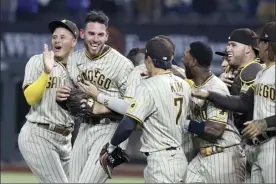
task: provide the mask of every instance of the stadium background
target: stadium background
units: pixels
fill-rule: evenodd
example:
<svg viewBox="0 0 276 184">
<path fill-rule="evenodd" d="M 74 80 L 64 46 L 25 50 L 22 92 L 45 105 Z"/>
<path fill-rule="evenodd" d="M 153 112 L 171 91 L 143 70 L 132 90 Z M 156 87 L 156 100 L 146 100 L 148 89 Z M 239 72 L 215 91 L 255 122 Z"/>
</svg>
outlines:
<svg viewBox="0 0 276 184">
<path fill-rule="evenodd" d="M 47 27 L 48 22 L 54 19 L 69 19 L 74 21 L 82 28 L 85 13 L 91 9 L 102 9 L 110 16 L 109 39 L 109 44 L 125 55 L 132 47 L 143 47 L 146 41 L 152 37 L 159 34 L 169 35 L 173 40 L 176 46 L 176 64 L 181 66 L 180 59 L 184 52 L 185 47 L 192 41 L 199 40 L 208 42 L 215 52 L 224 50 L 230 33 L 234 28 L 248 27 L 258 32 L 262 23 L 275 19 L 275 0 L 270 0 L 1 0 L 1 68 L 0 99 L 1 109 L 0 113 L 1 125 L 1 183 L 28 183 L 37 181 L 30 173 L 18 150 L 17 137 L 20 130 L 25 121 L 25 115 L 30 108 L 25 101 L 21 88 L 24 72 L 24 67 L 30 56 L 41 53 L 44 43 L 50 44 L 51 37 Z M 139 153 L 140 144 L 139 140 L 140 132 L 134 132 L 127 150 L 132 159 L 131 164 L 124 165 L 115 170 L 115 179 L 108 182 L 129 183 L 138 183 L 143 182 L 142 171 L 145 164 L 145 157 Z M 220 64 L 221 58 L 215 55 L 212 70 L 217 76 L 221 71 Z M 77 49 L 82 47 L 81 39 L 78 44 Z"/>
</svg>

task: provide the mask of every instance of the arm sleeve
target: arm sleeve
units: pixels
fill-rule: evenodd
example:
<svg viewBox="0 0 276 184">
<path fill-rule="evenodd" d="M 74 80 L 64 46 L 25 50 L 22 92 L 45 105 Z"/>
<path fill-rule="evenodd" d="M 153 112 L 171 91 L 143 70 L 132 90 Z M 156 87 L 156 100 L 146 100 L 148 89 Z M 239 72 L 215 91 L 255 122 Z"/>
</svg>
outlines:
<svg viewBox="0 0 276 184">
<path fill-rule="evenodd" d="M 116 112 L 123 115 L 126 113 L 129 103 L 125 100 L 119 98 L 113 97 L 108 96 L 102 93 L 100 93 L 97 98 L 97 101 L 102 104 L 103 104 L 107 107 L 115 112 Z"/>
<path fill-rule="evenodd" d="M 156 107 L 153 100 L 152 96 L 150 95 L 148 90 L 142 85 L 139 85 L 135 94 L 135 95 L 127 109 L 126 115 L 136 120 L 140 123 L 142 124 L 147 117 L 151 114 L 156 111 Z"/>
<path fill-rule="evenodd" d="M 209 93 L 208 100 L 209 100 L 215 104 L 215 105 L 220 107 L 224 109 L 227 109 L 232 111 L 241 112 L 247 112 L 253 109 L 254 105 L 254 91 L 252 87 L 250 87 L 246 93 L 242 93 L 238 96 L 226 95 L 221 94 L 211 91 L 209 91 Z"/>
<path fill-rule="evenodd" d="M 211 122 L 217 123 L 224 124 L 226 125 L 228 120 L 228 111 L 225 110 L 221 108 L 217 107 L 211 102 L 210 101 L 207 105 L 206 116 L 207 116 L 206 121 Z"/>
<path fill-rule="evenodd" d="M 33 105 L 37 103 L 42 98 L 43 94 L 46 89 L 47 84 L 49 79 L 49 75 L 43 72 L 37 80 L 28 86 L 27 87 L 24 91 L 24 95 L 28 104 L 31 105 Z"/>
<path fill-rule="evenodd" d="M 36 81 L 40 75 L 44 72 L 44 68 L 42 55 L 35 55 L 30 58 L 25 67 L 24 79 L 22 89 L 23 87 L 23 90 L 29 85 Z"/>
<path fill-rule="evenodd" d="M 275 127 L 276 127 L 276 115 L 275 115 L 265 118 L 267 125 L 268 128 Z"/>
<path fill-rule="evenodd" d="M 111 144 L 115 146 L 119 145 L 121 143 L 127 139 L 131 134 L 135 128 L 138 122 L 138 121 L 130 117 L 126 116 L 124 116 L 124 117 L 117 128 L 112 138 L 111 139 Z"/>
</svg>

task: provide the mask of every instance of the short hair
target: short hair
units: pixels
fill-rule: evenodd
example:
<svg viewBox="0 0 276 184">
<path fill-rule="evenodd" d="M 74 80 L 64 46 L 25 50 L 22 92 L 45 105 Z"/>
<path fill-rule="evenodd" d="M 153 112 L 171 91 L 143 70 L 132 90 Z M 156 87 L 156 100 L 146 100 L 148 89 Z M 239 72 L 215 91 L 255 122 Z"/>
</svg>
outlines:
<svg viewBox="0 0 276 184">
<path fill-rule="evenodd" d="M 99 10 L 91 10 L 93 11 L 89 11 L 86 15 L 85 21 L 85 25 L 90 22 L 97 22 L 103 24 L 104 24 L 107 28 L 109 23 L 109 19 L 108 17 L 103 11 Z"/>
<path fill-rule="evenodd" d="M 153 38 L 161 38 L 166 40 L 172 45 L 174 53 L 175 51 L 175 45 L 170 37 L 165 35 L 158 35 Z"/>
<path fill-rule="evenodd" d="M 126 57 L 131 61 L 132 61 L 132 62 L 134 65 L 135 66 L 139 65 L 141 57 L 137 58 L 137 55 L 140 54 L 145 54 L 145 49 L 143 48 L 132 48 L 128 53 Z"/>
<path fill-rule="evenodd" d="M 208 44 L 199 41 L 195 41 L 190 44 L 190 53 L 197 61 L 201 66 L 205 66 L 206 67 L 210 66 L 213 59 L 213 52 L 211 48 Z"/>
</svg>

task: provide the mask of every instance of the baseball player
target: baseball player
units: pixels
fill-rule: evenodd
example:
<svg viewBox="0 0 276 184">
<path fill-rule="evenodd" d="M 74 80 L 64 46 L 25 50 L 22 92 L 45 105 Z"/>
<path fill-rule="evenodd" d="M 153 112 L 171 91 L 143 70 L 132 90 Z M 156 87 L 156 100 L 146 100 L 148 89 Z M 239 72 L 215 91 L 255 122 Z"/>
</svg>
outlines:
<svg viewBox="0 0 276 184">
<path fill-rule="evenodd" d="M 142 145 L 140 151 L 144 153 L 147 157 L 147 165 L 144 172 L 145 183 L 178 183 L 184 180 L 187 163 L 184 153 L 181 147 L 182 137 L 181 122 L 186 119 L 188 107 L 188 101 L 190 97 L 190 87 L 187 82 L 172 74 L 171 70 L 173 54 L 173 50 L 171 44 L 163 38 L 153 38 L 146 44 L 146 56 L 145 63 L 149 74 L 149 78 L 143 81 L 137 86 L 135 94 L 122 121 L 120 123 L 111 140 L 107 145 L 107 154 L 101 157 L 102 162 L 108 159 L 109 161 L 113 151 L 119 144 L 128 138 L 138 123 L 142 125 L 142 135 L 141 139 Z"/>
<path fill-rule="evenodd" d="M 238 132 L 233 123 L 231 115 L 229 112 L 217 107 L 209 101 L 202 101 L 192 97 L 190 104 L 190 120 L 184 122 L 184 130 L 194 134 L 193 140 L 194 144 L 198 145 L 198 155 L 189 163 L 186 180 L 186 183 L 242 183 L 245 179 L 245 155 L 240 145 L 241 139 Z M 193 42 L 186 50 L 183 60 L 186 71 L 187 78 L 192 79 L 194 83 L 193 88 L 200 89 L 208 89 L 223 94 L 230 94 L 225 84 L 210 71 L 210 67 L 212 59 L 212 49 L 207 44 L 200 42 Z"/>
<path fill-rule="evenodd" d="M 84 40 L 84 48 L 72 54 L 68 61 L 68 72 L 75 85 L 80 86 L 83 78 L 97 86 L 101 92 L 110 96 L 119 98 L 124 96 L 128 76 L 133 69 L 133 64 L 116 50 L 105 44 L 108 38 L 108 33 L 107 31 L 109 19 L 102 11 L 90 11 L 85 18 L 85 25 L 84 29 L 80 31 L 80 35 Z M 69 182 L 76 183 L 102 183 L 107 180 L 107 176 L 99 162 L 97 162 L 102 146 L 105 143 L 110 139 L 118 125 L 118 121 L 114 119 L 102 117 L 100 118 L 83 118 L 83 121 L 80 126 L 78 135 L 73 148 L 71 158 L 69 165 Z M 60 88 L 57 93 L 57 101 L 63 101 L 67 99 L 70 91 L 65 88 Z M 126 147 L 127 141 L 121 144 L 122 149 Z"/>
<path fill-rule="evenodd" d="M 202 98 L 206 98 L 221 107 L 240 112 L 246 112 L 252 110 L 254 107 L 254 115 L 253 120 L 245 123 L 245 128 L 241 131 L 245 137 L 251 139 L 247 143 L 250 145 L 245 149 L 252 150 L 253 148 L 253 155 L 249 158 L 253 163 L 251 174 L 251 183 L 275 183 L 275 121 L 275 81 L 275 67 L 276 55 L 275 51 L 276 45 L 275 22 L 270 22 L 265 25 L 259 37 L 260 42 L 259 45 L 260 52 L 259 57 L 263 60 L 267 67 L 258 73 L 253 85 L 246 93 L 239 96 L 224 96 L 217 93 L 202 90 L 194 91 L 194 96 Z M 261 178 L 256 177 L 255 173 L 258 173 L 261 172 Z"/>
<path fill-rule="evenodd" d="M 79 32 L 76 24 L 68 20 L 64 20 L 60 21 L 54 21 L 49 24 L 49 28 L 52 33 L 52 51 L 49 51 L 47 45 L 45 45 L 43 54 L 32 56 L 26 65 L 23 86 L 24 95 L 27 102 L 31 107 L 29 112 L 26 116 L 27 121 L 22 128 L 19 135 L 18 140 L 19 149 L 25 160 L 35 176 L 37 177 L 40 183 L 68 183 L 68 165 L 71 149 L 71 133 L 73 130 L 74 122 L 69 113 L 58 106 L 55 100 L 56 89 L 60 86 L 70 86 L 71 84 L 66 71 L 66 65 L 69 54 L 73 51 L 78 39 Z"/>
</svg>

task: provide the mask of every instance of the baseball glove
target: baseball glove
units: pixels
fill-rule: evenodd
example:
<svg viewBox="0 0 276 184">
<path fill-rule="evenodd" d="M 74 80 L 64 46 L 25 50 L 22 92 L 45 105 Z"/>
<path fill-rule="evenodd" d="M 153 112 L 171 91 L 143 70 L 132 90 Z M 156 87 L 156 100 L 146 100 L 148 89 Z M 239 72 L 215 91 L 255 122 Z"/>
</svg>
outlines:
<svg viewBox="0 0 276 184">
<path fill-rule="evenodd" d="M 92 117 L 93 113 L 93 107 L 94 101 L 91 97 L 90 99 L 89 96 L 80 90 L 76 88 L 71 90 L 70 95 L 67 99 L 66 104 L 67 108 L 71 115 L 78 117 Z"/>
<path fill-rule="evenodd" d="M 121 147 L 117 147 L 110 153 L 108 153 L 107 149 L 109 145 L 109 143 L 107 143 L 103 148 L 101 151 L 99 160 L 101 165 L 102 166 L 104 170 L 107 174 L 110 180 L 112 177 L 112 172 L 113 168 L 114 168 L 124 163 L 125 163 L 129 162 L 129 158 L 125 151 L 120 148 Z"/>
</svg>

